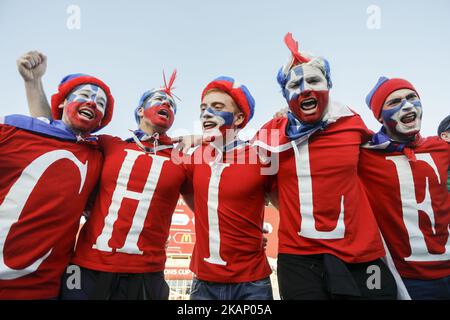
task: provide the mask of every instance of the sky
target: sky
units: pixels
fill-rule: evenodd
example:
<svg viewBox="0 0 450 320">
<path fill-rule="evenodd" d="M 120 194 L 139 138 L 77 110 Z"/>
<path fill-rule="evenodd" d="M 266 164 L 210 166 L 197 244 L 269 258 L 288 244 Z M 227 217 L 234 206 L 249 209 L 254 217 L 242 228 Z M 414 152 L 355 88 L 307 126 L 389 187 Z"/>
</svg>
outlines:
<svg viewBox="0 0 450 320">
<path fill-rule="evenodd" d="M 341 1 L 323 0 L 308 1 L 298 0 L 239 0 L 217 1 L 183 0 L 161 1 L 119 0 L 114 1 L 98 0 L 0 0 L 0 93 L 2 100 L 0 115 L 28 113 L 22 80 L 17 71 L 16 60 L 27 51 L 39 50 L 48 56 L 47 72 L 43 79 L 45 90 L 49 98 L 55 92 L 60 81 L 66 74 L 80 72 L 94 75 L 105 81 L 110 87 L 116 103 L 113 119 L 109 126 L 100 132 L 128 138 L 130 129 L 136 128 L 133 112 L 143 91 L 163 85 L 162 70 L 169 77 L 175 67 L 178 71 L 174 93 L 180 98 L 175 122 L 169 133 L 174 136 L 200 132 L 199 109 L 201 92 L 208 82 L 219 76 L 231 76 L 249 88 L 256 101 L 256 114 L 241 137 L 248 137 L 272 117 L 275 112 L 286 105 L 276 80 L 277 71 L 288 59 L 290 54 L 283 41 L 284 34 L 291 32 L 298 41 L 301 50 L 327 58 L 330 62 L 333 85 L 331 98 L 347 105 L 360 114 L 369 128 L 377 132 L 379 125 L 365 103 L 365 97 L 381 76 L 405 78 L 414 84 L 420 95 L 424 110 L 422 132 L 424 136 L 435 135 L 439 122 L 450 113 L 450 80 L 450 0 L 421 1 L 391 0 L 345 0 Z"/>
</svg>

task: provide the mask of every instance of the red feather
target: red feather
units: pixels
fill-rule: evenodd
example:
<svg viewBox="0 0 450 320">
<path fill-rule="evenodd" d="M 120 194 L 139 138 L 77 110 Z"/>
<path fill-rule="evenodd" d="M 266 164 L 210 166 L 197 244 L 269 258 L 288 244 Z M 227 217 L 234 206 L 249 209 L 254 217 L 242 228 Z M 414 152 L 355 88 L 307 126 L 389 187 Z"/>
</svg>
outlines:
<svg viewBox="0 0 450 320">
<path fill-rule="evenodd" d="M 292 33 L 287 33 L 285 36 L 284 41 L 288 48 L 291 52 L 294 58 L 295 62 L 303 63 L 307 63 L 311 60 L 303 56 L 299 53 L 299 49 L 298 42 L 293 39 Z"/>
<path fill-rule="evenodd" d="M 172 95 L 172 94 L 171 90 L 176 88 L 172 87 L 174 82 L 176 78 L 177 70 L 175 69 L 172 74 L 169 81 L 169 84 L 167 84 L 165 74 L 163 70 L 164 86 L 164 90 L 167 94 Z"/>
</svg>

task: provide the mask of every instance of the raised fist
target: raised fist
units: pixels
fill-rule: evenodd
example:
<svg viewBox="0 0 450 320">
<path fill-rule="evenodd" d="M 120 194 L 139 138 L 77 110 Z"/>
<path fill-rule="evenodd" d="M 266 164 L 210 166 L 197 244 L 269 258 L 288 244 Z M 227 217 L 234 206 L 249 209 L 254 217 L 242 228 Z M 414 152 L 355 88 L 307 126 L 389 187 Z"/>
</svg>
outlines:
<svg viewBox="0 0 450 320">
<path fill-rule="evenodd" d="M 37 51 L 30 51 L 19 58 L 17 61 L 18 70 L 21 75 L 25 81 L 33 81 L 40 80 L 46 71 L 47 63 L 47 57 L 43 54 Z"/>
</svg>

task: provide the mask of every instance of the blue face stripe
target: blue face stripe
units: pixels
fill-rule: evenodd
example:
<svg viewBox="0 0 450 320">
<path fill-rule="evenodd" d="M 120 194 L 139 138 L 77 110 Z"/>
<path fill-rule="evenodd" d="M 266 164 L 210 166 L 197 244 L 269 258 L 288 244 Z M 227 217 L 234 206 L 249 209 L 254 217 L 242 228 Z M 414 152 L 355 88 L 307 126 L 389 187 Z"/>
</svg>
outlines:
<svg viewBox="0 0 450 320">
<path fill-rule="evenodd" d="M 204 111 L 214 115 L 215 116 L 224 119 L 224 125 L 232 126 L 234 119 L 234 115 L 232 112 L 222 111 L 217 111 L 210 107 L 209 107 Z M 203 113 L 202 114 L 203 116 Z"/>
<path fill-rule="evenodd" d="M 382 110 L 382 112 L 381 114 L 384 121 L 392 121 L 391 117 L 396 113 L 400 111 L 404 106 L 405 104 L 409 102 L 411 104 L 416 108 L 422 108 L 422 105 L 420 100 L 409 101 L 405 99 L 402 99 L 401 103 L 397 106 L 391 109 L 387 110 Z"/>
<path fill-rule="evenodd" d="M 95 103 L 100 88 L 99 86 L 91 84 L 83 84 L 76 86 L 72 91 L 66 99 L 70 102 L 74 101 L 81 102 L 94 101 Z M 85 86 L 87 86 L 87 89 L 91 90 L 90 97 L 88 98 L 81 97 L 75 92 Z"/>
<path fill-rule="evenodd" d="M 164 100 L 168 102 L 172 108 L 174 112 L 175 115 L 176 113 L 176 104 L 173 99 L 169 95 L 162 91 L 156 91 L 152 93 L 144 100 L 143 105 L 144 109 L 146 109 L 150 107 L 154 107 L 159 106 L 165 101 Z M 163 101 L 157 102 L 152 105 L 152 101 L 154 96 L 157 92 L 163 100 Z"/>
</svg>

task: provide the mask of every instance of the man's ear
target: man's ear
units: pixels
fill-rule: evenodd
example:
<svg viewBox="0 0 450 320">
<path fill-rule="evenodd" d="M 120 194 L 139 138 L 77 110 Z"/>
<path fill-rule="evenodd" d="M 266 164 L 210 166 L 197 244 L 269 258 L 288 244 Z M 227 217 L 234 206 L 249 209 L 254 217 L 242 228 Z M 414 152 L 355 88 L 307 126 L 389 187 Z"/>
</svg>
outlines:
<svg viewBox="0 0 450 320">
<path fill-rule="evenodd" d="M 138 115 L 139 117 L 143 117 L 144 115 L 144 108 L 142 107 L 141 106 L 138 110 Z"/>
<path fill-rule="evenodd" d="M 245 118 L 245 117 L 244 113 L 240 112 L 235 115 L 234 125 L 237 127 L 238 127 L 244 122 Z"/>
</svg>

